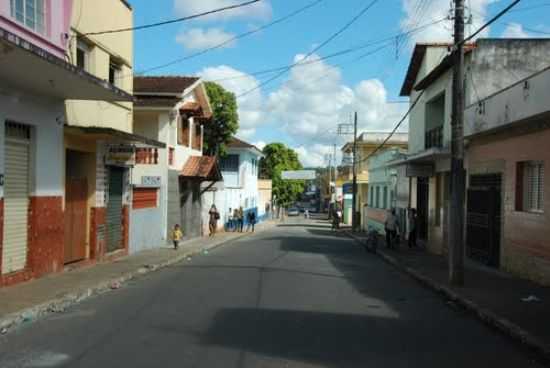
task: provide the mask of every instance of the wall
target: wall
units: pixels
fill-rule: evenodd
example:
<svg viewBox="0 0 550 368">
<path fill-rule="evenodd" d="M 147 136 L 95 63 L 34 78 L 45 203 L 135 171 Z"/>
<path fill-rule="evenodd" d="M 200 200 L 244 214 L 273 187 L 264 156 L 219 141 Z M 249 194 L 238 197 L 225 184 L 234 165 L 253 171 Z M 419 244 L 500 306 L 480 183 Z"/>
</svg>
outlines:
<svg viewBox="0 0 550 368">
<path fill-rule="evenodd" d="M 69 28 L 70 21 L 72 14 L 73 0 L 45 0 L 45 33 L 41 34 L 16 21 L 11 15 L 11 10 L 10 1 L 0 1 L 0 27 L 26 40 L 56 56 L 64 60 L 67 47 L 67 39 L 66 35 L 70 33 Z"/>
<path fill-rule="evenodd" d="M 504 160 L 504 168 L 501 172 L 503 181 L 502 207 L 503 215 L 501 249 L 501 268 L 518 275 L 550 286 L 550 200 L 550 180 L 544 180 L 544 212 L 539 214 L 516 211 L 515 206 L 516 184 L 516 165 L 517 161 L 542 160 L 546 168 L 550 163 L 550 151 L 547 146 L 550 139 L 550 130 L 522 135 L 516 135 L 512 133 L 503 133 L 491 139 L 477 139 L 468 149 L 466 155 L 467 174 L 496 173 Z"/>
</svg>

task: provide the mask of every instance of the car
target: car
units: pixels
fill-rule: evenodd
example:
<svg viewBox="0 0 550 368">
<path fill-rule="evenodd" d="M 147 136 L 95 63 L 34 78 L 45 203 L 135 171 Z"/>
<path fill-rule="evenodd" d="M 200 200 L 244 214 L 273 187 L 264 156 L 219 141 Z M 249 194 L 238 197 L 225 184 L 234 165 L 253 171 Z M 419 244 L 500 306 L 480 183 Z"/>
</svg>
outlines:
<svg viewBox="0 0 550 368">
<path fill-rule="evenodd" d="M 300 213 L 298 208 L 294 207 L 292 207 L 288 209 L 287 214 L 289 216 L 299 216 Z"/>
</svg>

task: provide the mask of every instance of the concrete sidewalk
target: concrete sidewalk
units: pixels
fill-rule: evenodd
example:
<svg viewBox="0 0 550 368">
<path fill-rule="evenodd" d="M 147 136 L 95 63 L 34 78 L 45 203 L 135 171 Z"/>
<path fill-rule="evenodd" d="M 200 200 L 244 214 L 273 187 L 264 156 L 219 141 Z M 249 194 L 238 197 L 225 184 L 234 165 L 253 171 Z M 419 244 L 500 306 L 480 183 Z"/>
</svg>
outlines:
<svg viewBox="0 0 550 368">
<path fill-rule="evenodd" d="M 398 250 L 388 250 L 381 239 L 378 249 L 378 253 L 384 260 L 410 275 L 417 280 L 447 298 L 452 305 L 457 305 L 467 310 L 485 323 L 522 343 L 539 354 L 546 362 L 550 362 L 550 288 L 541 286 L 532 282 L 516 278 L 506 273 L 483 266 L 470 260 L 466 260 L 465 283 L 463 287 L 451 286 L 448 281 L 448 267 L 446 258 L 432 254 L 417 248 L 410 249 L 403 243 Z M 359 241 L 364 241 L 366 235 L 362 233 L 353 233 L 346 231 L 348 235 Z"/>
<path fill-rule="evenodd" d="M 169 247 L 164 247 L 147 250 L 110 262 L 101 263 L 52 275 L 14 286 L 0 289 L 0 334 L 4 334 L 21 323 L 35 320 L 50 313 L 62 312 L 66 307 L 79 302 L 93 295 L 119 288 L 126 281 L 184 260 L 194 255 L 222 245 L 252 233 L 231 233 L 219 233 L 214 237 L 203 237 L 180 244 L 179 251 Z M 273 221 L 257 224 L 256 229 L 260 231 L 273 225 Z"/>
</svg>

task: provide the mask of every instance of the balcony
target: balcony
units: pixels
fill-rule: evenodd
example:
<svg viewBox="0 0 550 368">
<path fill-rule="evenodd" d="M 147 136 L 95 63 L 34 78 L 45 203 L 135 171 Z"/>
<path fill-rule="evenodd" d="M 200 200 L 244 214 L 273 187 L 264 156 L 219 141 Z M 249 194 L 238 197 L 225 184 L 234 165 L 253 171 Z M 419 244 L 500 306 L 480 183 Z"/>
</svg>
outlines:
<svg viewBox="0 0 550 368">
<path fill-rule="evenodd" d="M 136 148 L 136 164 L 139 164 L 154 165 L 158 164 L 158 149 L 154 148 Z"/>
<path fill-rule="evenodd" d="M 425 136 L 425 149 L 436 148 L 442 148 L 443 146 L 443 127 L 442 125 L 437 127 L 426 131 Z"/>
</svg>

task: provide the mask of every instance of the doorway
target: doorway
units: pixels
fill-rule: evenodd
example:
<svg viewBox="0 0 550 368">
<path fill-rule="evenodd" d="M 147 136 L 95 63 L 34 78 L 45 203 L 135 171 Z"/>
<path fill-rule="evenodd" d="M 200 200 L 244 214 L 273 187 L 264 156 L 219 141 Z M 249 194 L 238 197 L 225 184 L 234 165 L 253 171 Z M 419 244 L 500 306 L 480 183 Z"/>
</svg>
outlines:
<svg viewBox="0 0 550 368">
<path fill-rule="evenodd" d="M 427 241 L 428 235 L 428 227 L 429 205 L 429 177 L 417 177 L 417 217 L 418 221 L 417 228 L 417 235 L 420 240 Z"/>
<path fill-rule="evenodd" d="M 106 235 L 107 245 L 106 243 L 107 252 L 112 252 L 123 248 L 122 229 L 122 213 L 124 168 L 111 166 L 108 173 L 109 177 L 108 185 L 108 200 L 106 212 Z"/>
</svg>

